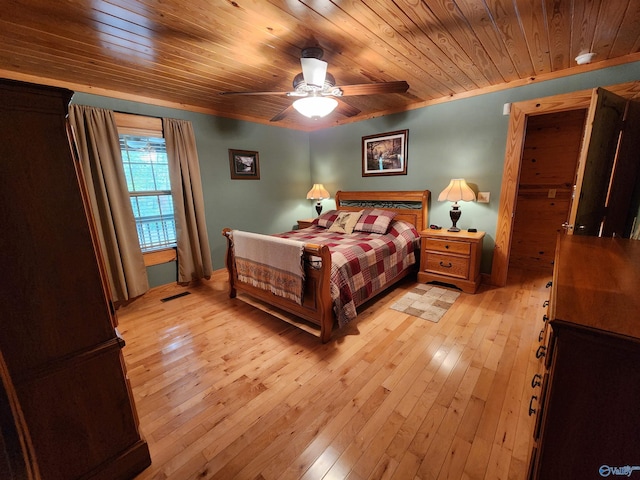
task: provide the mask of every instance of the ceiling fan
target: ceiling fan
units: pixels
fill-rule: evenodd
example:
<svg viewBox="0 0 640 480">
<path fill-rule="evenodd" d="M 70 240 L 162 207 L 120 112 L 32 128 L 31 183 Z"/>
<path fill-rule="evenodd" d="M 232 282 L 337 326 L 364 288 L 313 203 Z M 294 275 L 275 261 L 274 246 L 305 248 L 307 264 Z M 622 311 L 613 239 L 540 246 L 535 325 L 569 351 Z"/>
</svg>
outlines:
<svg viewBox="0 0 640 480">
<path fill-rule="evenodd" d="M 302 50 L 301 59 L 302 72 L 295 76 L 293 80 L 293 91 L 283 92 L 256 91 L 252 92 L 220 92 L 220 95 L 278 95 L 290 97 L 297 97 L 296 101 L 270 120 L 274 122 L 281 120 L 290 112 L 291 108 L 310 118 L 319 118 L 327 115 L 337 108 L 339 112 L 346 116 L 355 116 L 361 111 L 345 102 L 339 102 L 337 98 L 348 96 L 394 93 L 405 93 L 409 87 L 407 81 L 377 82 L 379 83 L 336 86 L 335 78 L 327 70 L 327 62 L 322 60 L 323 50 L 319 47 L 309 47 Z"/>
</svg>

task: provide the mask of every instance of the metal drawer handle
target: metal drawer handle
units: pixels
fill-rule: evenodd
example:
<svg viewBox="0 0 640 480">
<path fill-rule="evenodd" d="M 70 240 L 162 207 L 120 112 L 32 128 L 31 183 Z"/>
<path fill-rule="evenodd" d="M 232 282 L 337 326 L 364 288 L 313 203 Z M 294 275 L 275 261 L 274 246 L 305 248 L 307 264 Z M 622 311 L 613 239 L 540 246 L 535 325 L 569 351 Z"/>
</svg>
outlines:
<svg viewBox="0 0 640 480">
<path fill-rule="evenodd" d="M 540 343 L 543 340 L 544 336 L 544 329 L 541 329 L 540 333 L 539 334 L 539 339 L 538 339 Z"/>
<path fill-rule="evenodd" d="M 545 313 L 545 315 L 543 315 L 543 321 L 545 324 L 548 320 L 548 317 Z"/>
<path fill-rule="evenodd" d="M 550 288 L 552 286 L 553 282 L 551 281 L 550 281 L 546 284 L 546 288 Z"/>
<path fill-rule="evenodd" d="M 531 384 L 532 388 L 535 388 L 541 385 L 541 382 L 542 378 L 540 374 L 535 374 L 532 379 Z"/>
<path fill-rule="evenodd" d="M 450 268 L 452 267 L 452 263 L 450 262 L 446 265 L 441 261 L 440 260 L 439 265 L 442 267 L 446 268 Z"/>
<path fill-rule="evenodd" d="M 531 416 L 536 413 L 536 411 L 533 407 L 533 404 L 534 400 L 537 400 L 537 395 L 536 397 L 535 395 L 531 397 L 529 407 L 529 416 Z"/>
<path fill-rule="evenodd" d="M 546 354 L 546 347 L 544 346 L 539 346 L 536 352 L 536 358 L 540 359 L 540 358 L 545 356 Z"/>
<path fill-rule="evenodd" d="M 449 245 L 447 245 L 449 244 L 445 245 L 445 249 L 449 249 Z"/>
<path fill-rule="evenodd" d="M 543 304 L 543 307 L 547 307 L 549 304 L 549 300 L 545 300 Z"/>
</svg>

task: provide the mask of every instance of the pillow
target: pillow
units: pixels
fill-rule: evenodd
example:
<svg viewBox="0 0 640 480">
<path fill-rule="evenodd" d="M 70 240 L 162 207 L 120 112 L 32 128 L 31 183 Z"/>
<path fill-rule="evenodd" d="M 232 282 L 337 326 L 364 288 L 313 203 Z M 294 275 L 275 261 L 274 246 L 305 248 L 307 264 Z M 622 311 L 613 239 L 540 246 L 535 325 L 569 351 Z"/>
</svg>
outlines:
<svg viewBox="0 0 640 480">
<path fill-rule="evenodd" d="M 324 213 L 317 218 L 314 222 L 317 226 L 324 228 L 329 228 L 334 222 L 338 215 L 338 210 L 331 210 L 325 213 Z"/>
<path fill-rule="evenodd" d="M 396 216 L 396 212 L 378 209 L 373 209 L 371 210 L 365 210 L 354 228 L 355 231 L 367 232 L 383 234 L 387 234 L 391 220 Z"/>
<path fill-rule="evenodd" d="M 354 228 L 360 217 L 363 211 L 355 212 L 351 212 L 343 211 L 339 212 L 337 217 L 331 226 L 328 231 L 331 232 L 344 233 L 349 234 L 353 232 Z"/>
</svg>

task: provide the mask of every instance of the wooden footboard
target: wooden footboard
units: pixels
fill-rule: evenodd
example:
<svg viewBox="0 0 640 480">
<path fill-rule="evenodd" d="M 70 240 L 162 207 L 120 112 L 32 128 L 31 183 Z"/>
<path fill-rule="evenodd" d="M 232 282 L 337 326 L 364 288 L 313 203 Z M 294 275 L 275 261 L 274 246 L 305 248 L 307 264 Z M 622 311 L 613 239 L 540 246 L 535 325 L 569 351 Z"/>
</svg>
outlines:
<svg viewBox="0 0 640 480">
<path fill-rule="evenodd" d="M 307 244 L 304 249 L 303 257 L 305 276 L 305 284 L 303 297 L 301 305 L 291 300 L 277 296 L 272 293 L 253 286 L 239 280 L 235 266 L 233 244 L 229 228 L 224 228 L 222 233 L 227 240 L 226 264 L 229 275 L 229 296 L 235 299 L 237 292 L 244 292 L 277 308 L 281 309 L 305 320 L 319 327 L 321 340 L 324 344 L 330 340 L 334 322 L 330 290 L 331 258 L 329 248 L 324 245 Z"/>
</svg>

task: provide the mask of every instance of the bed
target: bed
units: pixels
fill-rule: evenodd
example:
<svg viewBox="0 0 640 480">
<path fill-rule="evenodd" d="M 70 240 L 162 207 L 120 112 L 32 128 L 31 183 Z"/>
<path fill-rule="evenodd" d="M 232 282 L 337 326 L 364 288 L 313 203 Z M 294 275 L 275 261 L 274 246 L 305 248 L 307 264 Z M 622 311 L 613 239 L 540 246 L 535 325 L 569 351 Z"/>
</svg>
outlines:
<svg viewBox="0 0 640 480">
<path fill-rule="evenodd" d="M 274 235 L 261 235 L 225 228 L 222 233 L 227 240 L 226 264 L 229 275 L 229 296 L 234 299 L 239 292 L 245 294 L 242 298 L 257 300 L 259 305 L 273 307 L 270 312 L 281 311 L 288 312 L 289 316 L 277 315 L 288 322 L 292 317 L 303 321 L 291 321 L 299 327 L 308 323 L 314 327 L 310 331 L 319 336 L 323 343 L 330 341 L 335 324 L 343 326 L 354 318 L 358 307 L 416 270 L 419 252 L 419 232 L 427 227 L 430 191 L 384 191 L 336 192 L 336 210 L 323 213 L 310 227 Z M 244 254 L 235 256 L 247 236 L 258 245 L 257 252 L 270 252 L 272 248 L 281 248 L 276 243 L 287 242 L 286 248 L 301 248 L 299 261 L 303 279 L 300 294 L 292 297 L 274 292 L 273 286 L 247 279 Z M 384 234 L 379 229 L 379 220 L 392 217 Z M 291 278 L 287 278 L 282 284 L 289 288 Z M 373 218 L 376 224 L 365 224 Z M 270 258 L 279 256 L 271 253 Z"/>
</svg>

